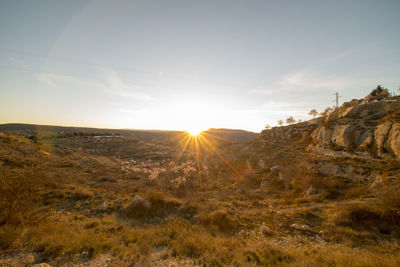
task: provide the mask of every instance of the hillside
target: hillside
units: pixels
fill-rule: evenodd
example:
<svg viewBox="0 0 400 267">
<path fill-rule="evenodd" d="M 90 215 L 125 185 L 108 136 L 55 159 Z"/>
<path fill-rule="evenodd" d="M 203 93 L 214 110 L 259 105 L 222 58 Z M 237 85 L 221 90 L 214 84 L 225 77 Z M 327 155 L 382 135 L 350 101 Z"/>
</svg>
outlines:
<svg viewBox="0 0 400 267">
<path fill-rule="evenodd" d="M 328 116 L 297 124 L 264 130 L 254 138 L 254 134 L 239 130 L 211 129 L 194 138 L 183 132 L 122 130 L 23 125 L 0 125 L 0 184 L 3 194 L 0 207 L 0 266 L 16 266 L 46 263 L 52 266 L 365 266 L 396 266 L 400 264 L 400 198 L 398 194 L 400 187 L 399 134 L 398 136 L 400 106 L 398 97 L 369 102 L 358 100 L 344 104 Z"/>
</svg>

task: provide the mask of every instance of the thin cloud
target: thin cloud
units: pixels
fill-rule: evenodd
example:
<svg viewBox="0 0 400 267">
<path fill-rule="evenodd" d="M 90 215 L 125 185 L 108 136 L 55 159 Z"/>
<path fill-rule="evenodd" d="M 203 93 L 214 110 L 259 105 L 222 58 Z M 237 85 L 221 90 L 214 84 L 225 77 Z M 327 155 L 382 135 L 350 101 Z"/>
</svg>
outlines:
<svg viewBox="0 0 400 267">
<path fill-rule="evenodd" d="M 13 55 L 8 55 L 8 59 L 12 62 L 18 65 L 24 67 L 22 68 L 27 68 L 28 66 L 28 64 L 27 64 L 23 61 L 17 58 Z"/>
<path fill-rule="evenodd" d="M 37 80 L 41 81 L 48 85 L 52 87 L 58 87 L 56 83 L 53 78 L 54 77 L 50 77 L 51 75 L 49 76 L 48 74 L 44 73 L 40 73 L 36 75 Z"/>
<path fill-rule="evenodd" d="M 261 90 L 252 90 L 253 93 L 264 94 L 264 95 L 271 94 L 271 92 L 279 92 L 280 94 L 292 92 L 311 92 L 319 90 L 333 90 L 351 88 L 368 85 L 373 81 L 368 78 L 357 78 L 345 76 L 331 76 L 320 74 L 314 71 L 310 70 L 302 70 L 300 71 L 294 72 L 286 74 L 278 78 L 278 79 L 273 85 Z"/>
<path fill-rule="evenodd" d="M 50 73 L 43 72 L 36 75 L 37 80 L 41 81 L 52 87 L 56 88 L 60 88 L 66 84 L 67 83 L 71 83 L 75 85 L 77 85 L 83 88 L 87 88 L 88 86 L 99 87 L 104 87 L 104 85 L 98 82 L 89 79 L 85 79 L 80 77 L 68 75 L 65 75 Z"/>
<path fill-rule="evenodd" d="M 159 101 L 155 98 L 146 93 L 142 92 L 144 89 L 136 85 L 130 84 L 125 83 L 120 77 L 117 72 L 111 69 L 102 69 L 102 75 L 105 80 L 105 84 L 107 88 L 106 91 L 113 95 L 124 97 L 132 98 L 137 100 L 152 101 Z"/>
<path fill-rule="evenodd" d="M 75 76 L 67 75 L 56 74 L 43 72 L 36 75 L 37 80 L 43 82 L 49 86 L 55 88 L 60 88 L 65 87 L 67 83 L 73 84 L 78 87 L 87 88 L 88 86 L 100 88 L 109 94 L 116 95 L 116 96 L 129 98 L 137 100 L 148 101 L 158 101 L 157 99 L 143 92 L 144 89 L 134 85 L 123 82 L 118 73 L 113 70 L 107 69 L 108 70 L 102 69 L 102 76 L 105 81 L 97 80 L 87 79 Z"/>
</svg>

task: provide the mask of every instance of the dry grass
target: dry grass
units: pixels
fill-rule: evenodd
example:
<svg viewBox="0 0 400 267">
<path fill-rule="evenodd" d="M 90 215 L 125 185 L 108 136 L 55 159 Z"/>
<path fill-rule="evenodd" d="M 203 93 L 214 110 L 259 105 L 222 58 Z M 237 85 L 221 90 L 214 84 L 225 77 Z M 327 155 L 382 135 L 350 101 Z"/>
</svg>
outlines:
<svg viewBox="0 0 400 267">
<path fill-rule="evenodd" d="M 0 179 L 2 196 L 0 214 L 0 245 L 3 255 L 12 251 L 27 252 L 36 254 L 35 261 L 42 261 L 54 264 L 89 262 L 103 255 L 109 255 L 113 265 L 154 266 L 157 261 L 188 260 L 194 265 L 210 266 L 400 266 L 398 239 L 400 218 L 398 188 L 392 184 L 383 186 L 375 201 L 363 202 L 361 198 L 368 194 L 366 185 L 349 182 L 337 177 L 320 177 L 304 169 L 295 167 L 286 173 L 288 184 L 270 175 L 268 171 L 248 167 L 242 158 L 231 162 L 231 166 L 225 166 L 219 160 L 210 164 L 208 176 L 190 176 L 190 159 L 185 159 L 169 168 L 170 155 L 156 159 L 133 162 L 101 154 L 103 150 L 113 154 L 104 143 L 100 152 L 92 153 L 83 152 L 75 147 L 68 149 L 36 144 L 23 138 L 8 136 L 0 140 Z M 179 189 L 168 182 L 184 174 L 192 181 Z M 134 194 L 140 195 L 149 205 L 130 206 Z M 156 181 L 149 183 L 148 175 L 154 175 L 156 169 L 166 168 L 166 172 L 160 172 Z M 311 186 L 318 190 L 317 194 L 308 197 L 305 191 Z M 79 146 L 79 140 L 73 139 L 73 146 Z M 129 144 L 129 152 L 133 153 L 135 147 Z M 152 147 L 142 143 L 139 149 Z M 160 147 L 154 147 L 158 157 Z M 322 203 L 328 206 L 312 207 Z M 261 181 L 267 181 L 261 189 Z M 332 200 L 342 202 L 336 205 Z M 280 163 L 277 159 L 271 164 Z"/>
</svg>

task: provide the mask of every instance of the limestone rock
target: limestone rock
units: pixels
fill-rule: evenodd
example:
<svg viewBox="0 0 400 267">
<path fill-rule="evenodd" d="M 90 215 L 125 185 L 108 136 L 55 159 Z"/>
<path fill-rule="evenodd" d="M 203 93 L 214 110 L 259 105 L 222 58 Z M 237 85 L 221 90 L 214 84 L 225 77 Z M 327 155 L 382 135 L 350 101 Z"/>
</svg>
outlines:
<svg viewBox="0 0 400 267">
<path fill-rule="evenodd" d="M 320 174 L 326 176 L 335 176 L 345 178 L 354 181 L 359 180 L 363 180 L 364 178 L 362 171 L 362 169 L 353 168 L 352 166 L 348 165 L 337 165 L 332 163 L 326 162 L 321 162 L 319 163 L 314 165 L 314 167 L 317 171 Z"/>
<path fill-rule="evenodd" d="M 359 101 L 354 101 L 346 103 L 326 117 L 325 122 L 312 132 L 313 147 L 325 148 L 337 150 L 344 150 L 352 153 L 365 151 L 375 156 L 384 158 L 391 157 L 400 159 L 400 122 L 393 114 L 400 115 L 400 99 L 385 99 L 387 100 L 375 101 L 367 103 Z"/>
<path fill-rule="evenodd" d="M 400 158 L 400 123 L 394 123 L 391 128 L 391 130 L 388 137 L 388 141 L 389 145 L 393 152 L 397 157 L 398 158 Z"/>
<path fill-rule="evenodd" d="M 263 130 L 260 134 L 260 138 L 264 140 L 269 144 L 274 143 L 278 143 L 297 140 L 301 139 L 311 134 L 318 126 L 318 124 L 314 122 L 304 122 L 291 125 L 279 127 L 274 127 L 270 129 Z"/>
</svg>

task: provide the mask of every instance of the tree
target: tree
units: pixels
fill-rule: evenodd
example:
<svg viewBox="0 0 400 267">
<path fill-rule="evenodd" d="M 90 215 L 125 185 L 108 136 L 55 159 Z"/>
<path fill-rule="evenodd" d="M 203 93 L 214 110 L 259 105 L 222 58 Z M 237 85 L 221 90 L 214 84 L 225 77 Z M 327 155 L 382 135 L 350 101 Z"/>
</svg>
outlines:
<svg viewBox="0 0 400 267">
<path fill-rule="evenodd" d="M 291 116 L 286 119 L 286 123 L 290 125 L 296 123 L 296 121 L 293 116 Z"/>
<path fill-rule="evenodd" d="M 381 85 L 377 85 L 377 87 L 371 91 L 370 95 L 373 96 L 377 96 L 381 95 L 384 91 L 387 91 L 387 89 L 382 87 Z"/>
<path fill-rule="evenodd" d="M 283 120 L 278 120 L 278 124 L 279 126 L 283 126 L 284 122 Z"/>
<path fill-rule="evenodd" d="M 314 117 L 312 118 L 314 118 L 319 114 L 317 110 L 315 109 L 313 109 L 307 114 Z"/>
<path fill-rule="evenodd" d="M 390 95 L 388 89 L 383 87 L 380 85 L 379 84 L 376 88 L 371 91 L 369 95 L 367 95 L 364 99 L 365 102 L 370 102 L 375 100 L 378 101 L 389 97 Z"/>
<path fill-rule="evenodd" d="M 271 127 L 268 123 L 265 127 L 265 129 L 271 129 Z"/>
<path fill-rule="evenodd" d="M 319 114 L 323 117 L 328 115 L 333 111 L 332 107 L 327 107 L 324 111 Z"/>
<path fill-rule="evenodd" d="M 302 119 L 298 119 L 297 123 L 301 123 L 302 121 Z"/>
</svg>

